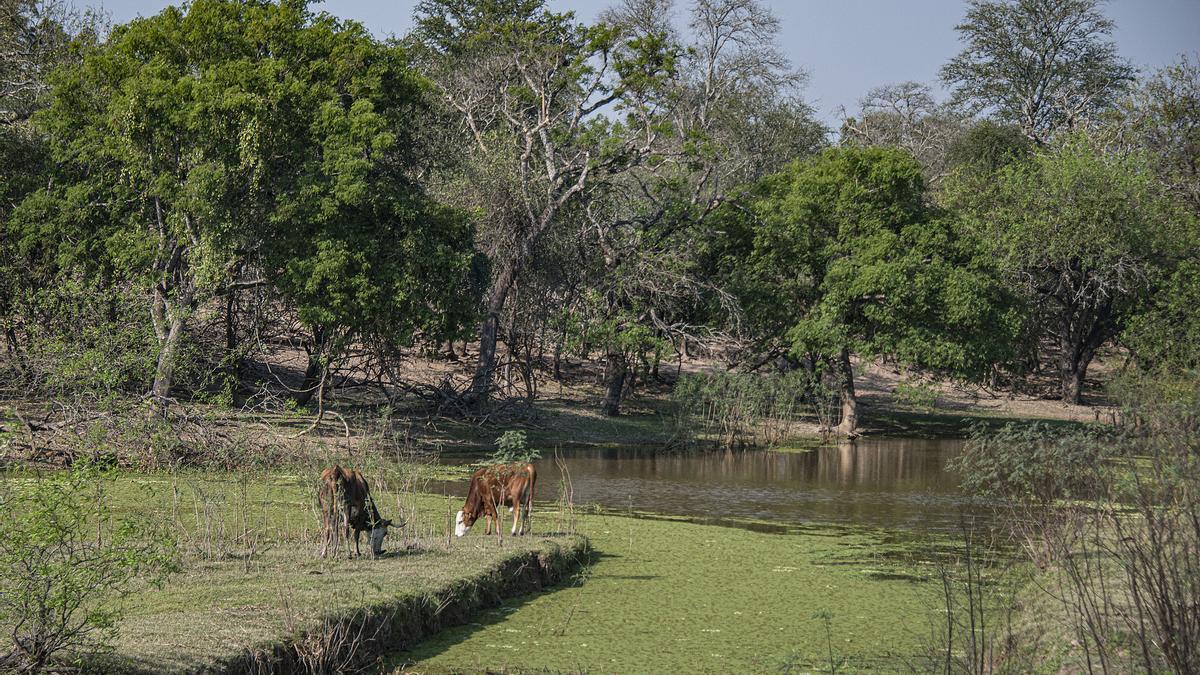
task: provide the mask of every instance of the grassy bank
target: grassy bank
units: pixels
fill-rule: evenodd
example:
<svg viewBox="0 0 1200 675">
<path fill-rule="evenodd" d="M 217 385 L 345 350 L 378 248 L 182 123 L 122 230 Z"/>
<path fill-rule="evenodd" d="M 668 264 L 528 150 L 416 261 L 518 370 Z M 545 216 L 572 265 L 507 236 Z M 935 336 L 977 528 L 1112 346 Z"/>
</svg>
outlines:
<svg viewBox="0 0 1200 675">
<path fill-rule="evenodd" d="M 402 490 L 398 476 L 421 467 L 395 467 L 389 475 L 377 466 L 372 493 L 384 514 L 409 525 L 390 534 L 382 557 L 320 559 L 313 479 L 306 474 L 122 474 L 101 479 L 105 511 L 118 519 L 130 516 L 157 524 L 154 530 L 177 541 L 181 567 L 161 588 L 139 587 L 121 602 L 123 613 L 111 653 L 84 658 L 85 670 L 100 672 L 333 672 L 374 662 L 383 653 L 413 644 L 440 629 L 466 621 L 484 607 L 558 583 L 588 562 L 590 552 L 583 536 L 547 532 L 547 518 L 532 537 L 476 537 L 459 541 L 444 537 L 448 498 Z M 9 475 L 8 481 L 37 481 L 35 474 Z"/>
<path fill-rule="evenodd" d="M 413 644 L 440 629 L 466 621 L 481 609 L 559 582 L 586 560 L 586 541 L 579 537 L 539 537 L 507 540 L 504 547 L 482 540 L 448 548 L 443 541 L 420 541 L 421 548 L 378 559 L 367 558 L 326 562 L 313 558 L 310 551 L 296 546 L 275 546 L 246 567 L 236 561 L 211 561 L 192 565 L 161 590 L 148 590 L 129 601 L 114 656 L 97 664 L 103 670 L 155 672 L 254 672 L 335 671 L 372 662 L 382 653 Z"/>
<path fill-rule="evenodd" d="M 937 604 L 940 591 L 924 564 L 902 561 L 926 551 L 923 542 L 898 542 L 879 532 L 817 526 L 799 534 L 764 534 L 736 528 L 614 516 L 588 515 L 580 519 L 580 528 L 594 544 L 597 555 L 583 582 L 486 611 L 472 623 L 444 631 L 409 651 L 392 656 L 393 668 L 430 672 L 473 672 L 486 669 L 610 672 L 763 672 L 829 670 L 831 655 L 836 669 L 897 671 L 919 667 L 928 651 L 931 609 Z"/>
</svg>

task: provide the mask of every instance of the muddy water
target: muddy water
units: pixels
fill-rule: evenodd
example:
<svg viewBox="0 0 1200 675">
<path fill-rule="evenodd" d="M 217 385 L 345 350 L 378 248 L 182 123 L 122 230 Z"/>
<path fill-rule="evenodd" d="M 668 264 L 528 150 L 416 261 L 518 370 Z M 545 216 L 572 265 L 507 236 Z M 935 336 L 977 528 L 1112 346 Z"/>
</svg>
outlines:
<svg viewBox="0 0 1200 675">
<path fill-rule="evenodd" d="M 781 526 L 833 523 L 920 530 L 955 530 L 966 514 L 982 515 L 957 488 L 958 478 L 946 469 L 946 462 L 962 450 L 961 439 L 866 439 L 800 452 L 743 451 L 720 453 L 664 453 L 650 449 L 599 449 L 564 452 L 563 462 L 568 470 L 576 506 L 597 505 L 608 511 L 652 513 L 727 524 L 750 521 Z M 551 459 L 539 460 L 538 502 L 557 499 L 562 475 Z M 465 481 L 447 486 L 451 494 L 465 493 Z"/>
</svg>

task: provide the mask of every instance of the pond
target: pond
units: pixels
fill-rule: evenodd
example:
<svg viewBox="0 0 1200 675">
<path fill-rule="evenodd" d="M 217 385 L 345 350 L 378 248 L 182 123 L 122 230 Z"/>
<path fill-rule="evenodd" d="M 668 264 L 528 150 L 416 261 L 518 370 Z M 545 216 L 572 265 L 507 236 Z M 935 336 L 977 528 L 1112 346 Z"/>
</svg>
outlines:
<svg viewBox="0 0 1200 675">
<path fill-rule="evenodd" d="M 958 477 L 946 469 L 947 462 L 963 449 L 962 439 L 875 438 L 852 441 L 801 451 L 737 451 L 709 453 L 665 453 L 652 449 L 608 448 L 563 451 L 562 462 L 569 475 L 576 508 L 596 505 L 609 512 L 663 515 L 710 523 L 742 525 L 758 529 L 785 528 L 821 523 L 849 524 L 890 529 L 945 531 L 957 529 L 965 514 L 986 515 L 973 507 L 958 488 Z M 558 500 L 563 475 L 551 457 L 539 460 L 538 502 Z M 457 481 L 444 486 L 448 494 L 465 495 L 466 481 Z"/>
<path fill-rule="evenodd" d="M 794 452 L 665 453 L 651 449 L 579 449 L 562 454 L 577 507 L 599 504 L 601 513 L 581 507 L 578 527 L 598 551 L 594 563 L 570 584 L 543 594 L 513 599 L 388 660 L 388 666 L 425 672 L 523 671 L 658 672 L 811 672 L 828 670 L 832 661 L 848 671 L 922 671 L 941 620 L 942 586 L 933 581 L 931 561 L 942 554 L 971 505 L 946 463 L 964 448 L 960 440 L 874 438 Z M 535 532 L 549 528 L 563 475 L 552 458 L 540 459 L 537 497 L 544 517 L 534 519 Z M 495 545 L 480 533 L 472 533 L 461 546 Z M 465 480 L 445 484 L 448 494 L 463 496 Z"/>
</svg>

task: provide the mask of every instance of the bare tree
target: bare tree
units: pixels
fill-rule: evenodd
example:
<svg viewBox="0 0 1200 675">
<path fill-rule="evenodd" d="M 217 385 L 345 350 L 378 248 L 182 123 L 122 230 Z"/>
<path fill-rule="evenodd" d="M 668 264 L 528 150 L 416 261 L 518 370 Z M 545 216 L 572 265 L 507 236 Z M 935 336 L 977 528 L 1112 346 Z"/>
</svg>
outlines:
<svg viewBox="0 0 1200 675">
<path fill-rule="evenodd" d="M 97 38 L 104 32 L 106 23 L 100 14 L 92 10 L 80 11 L 63 0 L 0 0 L 0 126 L 25 122 L 49 90 L 49 77 L 52 69 L 73 59 L 68 44 L 77 37 Z"/>
<path fill-rule="evenodd" d="M 1004 121 L 1016 123 L 1029 138 L 1042 145 L 1056 130 L 1077 127 L 1080 122 L 1113 105 L 1133 78 L 1134 69 L 1118 55 L 1115 44 L 1109 38 L 1115 26 L 1099 9 L 1102 0 L 972 0 L 964 21 L 956 27 L 966 48 L 942 67 L 941 79 L 952 88 L 954 104 L 967 104 L 974 112 L 992 111 Z"/>
<path fill-rule="evenodd" d="M 631 99 L 669 67 L 669 59 L 655 44 L 624 44 L 621 32 L 603 24 L 589 27 L 575 21 L 572 15 L 549 12 L 540 0 L 469 1 L 465 0 L 426 0 L 417 7 L 418 26 L 411 39 L 418 48 L 426 73 L 433 79 L 445 105 L 455 114 L 472 147 L 460 185 L 473 191 L 478 178 L 494 179 L 477 194 L 463 194 L 453 202 L 482 212 L 484 246 L 492 262 L 491 281 L 484 298 L 479 332 L 480 352 L 469 395 L 472 401 L 486 402 L 496 366 L 496 346 L 501 313 L 517 280 L 522 276 L 539 241 L 553 228 L 566 208 L 585 199 L 596 186 L 639 163 L 653 149 L 659 131 L 630 116 L 631 132 L 616 138 L 605 133 L 614 104 Z"/>
<path fill-rule="evenodd" d="M 928 85 L 910 81 L 873 88 L 859 103 L 860 109 L 853 117 L 842 110 L 841 143 L 899 147 L 910 152 L 921 164 L 930 184 L 937 184 L 950 168 L 950 149 L 957 138 L 965 131 L 968 120 L 966 115 L 936 101 Z"/>
</svg>

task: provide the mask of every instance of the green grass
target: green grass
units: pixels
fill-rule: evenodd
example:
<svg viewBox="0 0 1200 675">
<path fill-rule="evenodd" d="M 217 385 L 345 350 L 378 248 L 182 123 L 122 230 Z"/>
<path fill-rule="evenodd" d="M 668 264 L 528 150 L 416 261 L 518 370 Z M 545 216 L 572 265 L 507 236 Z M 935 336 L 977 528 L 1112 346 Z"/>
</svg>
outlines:
<svg viewBox="0 0 1200 675">
<path fill-rule="evenodd" d="M 923 652 L 939 590 L 920 567 L 896 562 L 897 545 L 880 535 L 838 527 L 801 534 L 763 534 L 736 528 L 590 514 L 581 518 L 580 528 L 596 548 L 598 559 L 574 585 L 485 611 L 476 622 L 445 631 L 390 660 L 393 667 L 411 667 L 422 672 L 473 671 L 491 669 L 608 672 L 774 672 L 788 665 L 802 672 L 827 668 L 830 647 L 837 662 L 850 669 L 903 670 Z M 831 640 L 827 640 L 824 614 L 830 615 Z"/>
<path fill-rule="evenodd" d="M 830 647 L 838 663 L 857 670 L 902 668 L 922 652 L 939 590 L 922 567 L 902 560 L 930 542 L 899 542 L 889 534 L 843 527 L 816 527 L 774 534 L 673 520 L 590 514 L 578 516 L 578 529 L 596 548 L 595 563 L 561 589 L 508 601 L 496 609 L 482 611 L 467 625 L 442 631 L 409 652 L 394 652 L 391 666 L 414 662 L 424 672 L 494 668 L 624 672 L 775 671 L 787 665 L 802 670 L 827 668 Z M 447 512 L 459 508 L 460 500 L 393 490 L 407 469 L 376 467 L 373 491 L 384 515 L 406 514 L 413 551 L 403 551 L 405 536 L 391 535 L 385 546 L 396 554 L 381 559 L 321 560 L 316 557 L 316 519 L 311 472 L 246 476 L 197 474 L 120 476 L 108 489 L 116 513 L 155 519 L 180 540 L 186 567 L 160 590 L 146 589 L 127 600 L 114 655 L 100 666 L 158 672 L 211 669 L 258 645 L 276 644 L 333 616 L 382 602 L 433 603 L 468 580 L 486 578 L 514 556 L 548 546 L 575 545 L 573 538 L 540 536 L 561 524 L 551 508 L 542 504 L 534 521 L 538 537 L 506 538 L 503 547 L 477 529 L 447 547 L 444 536 Z"/>
<path fill-rule="evenodd" d="M 125 599 L 114 653 L 92 663 L 100 671 L 191 672 L 216 670 L 256 647 L 271 647 L 321 625 L 322 618 L 346 616 L 363 607 L 402 607 L 419 629 L 439 625 L 445 618 L 411 617 L 413 607 L 433 613 L 447 598 L 466 598 L 463 606 L 487 603 L 507 592 L 497 570 L 530 554 L 568 554 L 583 545 L 580 537 L 542 532 L 532 537 L 479 537 L 449 541 L 444 535 L 447 510 L 461 506 L 443 497 L 396 492 L 382 478 L 373 483 L 373 494 L 384 516 L 403 514 L 410 525 L 403 532 L 393 531 L 385 542 L 386 554 L 378 560 L 369 556 L 370 547 L 364 536 L 364 558 L 320 559 L 316 554 L 319 546 L 314 481 L 305 474 L 216 475 L 188 473 L 177 475 L 122 474 L 104 483 L 112 514 L 152 520 L 179 542 L 183 566 L 161 589 L 146 587 Z M 30 476 L 12 476 L 9 480 L 30 480 Z"/>
</svg>

